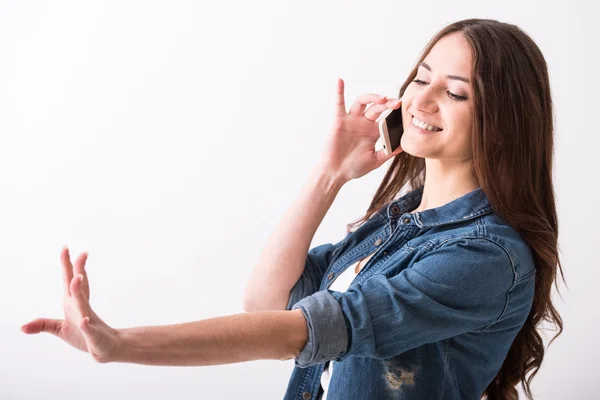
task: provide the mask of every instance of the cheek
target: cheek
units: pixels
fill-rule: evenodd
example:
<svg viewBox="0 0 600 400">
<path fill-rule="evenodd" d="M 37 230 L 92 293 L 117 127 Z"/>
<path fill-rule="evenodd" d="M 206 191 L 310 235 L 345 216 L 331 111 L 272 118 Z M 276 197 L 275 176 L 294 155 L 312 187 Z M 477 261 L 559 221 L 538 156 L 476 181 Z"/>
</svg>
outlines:
<svg viewBox="0 0 600 400">
<path fill-rule="evenodd" d="M 450 116 L 446 117 L 448 133 L 444 140 L 448 149 L 453 153 L 462 157 L 469 157 L 472 153 L 472 133 L 473 128 L 471 115 L 467 112 L 456 112 Z"/>
<path fill-rule="evenodd" d="M 472 137 L 473 133 L 470 119 L 463 120 L 463 122 L 455 131 L 454 140 L 456 143 L 458 148 L 455 150 L 465 157 L 470 157 L 472 154 Z"/>
<path fill-rule="evenodd" d="M 453 108 L 449 110 L 443 118 L 447 123 L 452 133 L 462 137 L 465 136 L 470 136 L 473 127 L 472 124 L 472 116 L 469 110 Z"/>
<path fill-rule="evenodd" d="M 413 84 L 409 84 L 406 89 L 403 95 L 403 102 L 412 101 L 413 96 L 414 98 L 415 92 L 413 86 Z"/>
</svg>

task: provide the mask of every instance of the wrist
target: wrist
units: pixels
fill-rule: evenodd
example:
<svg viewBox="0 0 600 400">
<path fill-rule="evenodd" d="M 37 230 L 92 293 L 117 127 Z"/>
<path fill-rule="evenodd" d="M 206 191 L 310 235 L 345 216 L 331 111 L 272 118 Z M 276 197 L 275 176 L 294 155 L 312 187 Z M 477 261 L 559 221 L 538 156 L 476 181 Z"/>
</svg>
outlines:
<svg viewBox="0 0 600 400">
<path fill-rule="evenodd" d="M 128 362 L 128 358 L 129 350 L 133 344 L 135 339 L 130 330 L 124 329 L 115 329 L 115 333 L 116 343 L 115 347 L 108 361 L 109 362 Z"/>
<path fill-rule="evenodd" d="M 340 190 L 343 185 L 348 182 L 348 179 L 344 178 L 336 169 L 332 168 L 325 163 L 319 162 L 314 167 L 312 171 L 313 176 L 322 181 L 329 187 L 335 190 Z"/>
</svg>

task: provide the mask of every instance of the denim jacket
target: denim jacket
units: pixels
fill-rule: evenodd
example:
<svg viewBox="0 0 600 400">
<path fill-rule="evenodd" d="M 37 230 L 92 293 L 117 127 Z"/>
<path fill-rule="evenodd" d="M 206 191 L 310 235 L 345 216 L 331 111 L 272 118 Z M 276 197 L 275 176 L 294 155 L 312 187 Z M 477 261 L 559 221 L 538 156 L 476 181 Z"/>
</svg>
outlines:
<svg viewBox="0 0 600 400">
<path fill-rule="evenodd" d="M 319 394 L 321 374 L 327 361 L 335 362 L 326 400 L 415 399 L 478 399 L 500 369 L 514 339 L 530 312 L 534 296 L 535 268 L 531 249 L 519 234 L 493 211 L 481 187 L 438 208 L 410 214 L 420 203 L 423 191 L 422 186 L 386 205 L 337 244 L 323 244 L 309 250 L 303 274 L 291 290 L 287 309 L 301 309 L 307 321 L 309 337 L 305 346 L 296 358 L 284 400 L 316 400 Z M 353 280 L 346 292 L 328 290 L 329 284 L 349 266 L 373 252 L 373 256 Z"/>
</svg>

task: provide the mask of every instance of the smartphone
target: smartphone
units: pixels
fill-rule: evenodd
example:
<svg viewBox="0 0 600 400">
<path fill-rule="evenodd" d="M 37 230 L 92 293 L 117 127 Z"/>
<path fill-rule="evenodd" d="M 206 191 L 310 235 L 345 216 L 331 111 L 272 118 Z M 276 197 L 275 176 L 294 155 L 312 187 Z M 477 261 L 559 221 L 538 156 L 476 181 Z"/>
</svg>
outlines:
<svg viewBox="0 0 600 400">
<path fill-rule="evenodd" d="M 391 108 L 383 112 L 377 120 L 379 125 L 379 130 L 384 149 L 387 155 L 392 154 L 399 146 L 403 132 L 402 107 L 395 109 Z"/>
</svg>

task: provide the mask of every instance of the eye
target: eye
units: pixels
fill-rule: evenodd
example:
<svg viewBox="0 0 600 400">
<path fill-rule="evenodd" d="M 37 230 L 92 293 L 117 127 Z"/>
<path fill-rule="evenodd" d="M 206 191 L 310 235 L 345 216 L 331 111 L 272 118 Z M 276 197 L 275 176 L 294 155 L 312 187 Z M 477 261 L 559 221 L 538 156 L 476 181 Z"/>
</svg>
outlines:
<svg viewBox="0 0 600 400">
<path fill-rule="evenodd" d="M 447 94 L 452 98 L 457 101 L 463 101 L 467 100 L 467 97 L 461 96 L 455 94 L 450 92 L 451 91 L 447 91 Z"/>
<path fill-rule="evenodd" d="M 457 95 L 449 91 L 446 91 L 447 95 L 456 101 L 463 101 L 467 100 L 467 97 Z M 421 86 L 423 86 L 428 83 L 419 79 L 414 79 L 413 82 L 414 82 Z"/>
</svg>

